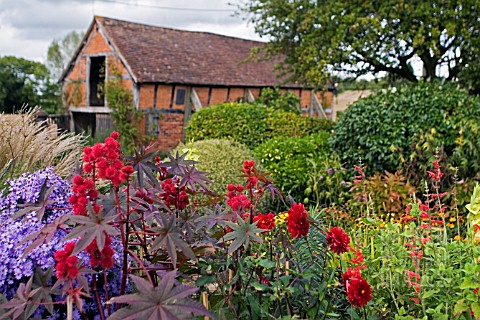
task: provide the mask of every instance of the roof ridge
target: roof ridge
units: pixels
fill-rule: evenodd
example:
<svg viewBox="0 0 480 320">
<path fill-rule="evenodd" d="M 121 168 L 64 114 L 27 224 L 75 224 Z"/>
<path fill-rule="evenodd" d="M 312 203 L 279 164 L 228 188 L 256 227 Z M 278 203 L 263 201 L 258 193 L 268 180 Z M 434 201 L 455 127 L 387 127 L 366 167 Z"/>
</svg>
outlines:
<svg viewBox="0 0 480 320">
<path fill-rule="evenodd" d="M 136 25 L 150 28 L 161 29 L 180 32 L 196 34 L 205 34 L 222 37 L 250 42 L 261 44 L 265 44 L 267 42 L 262 41 L 242 38 L 233 36 L 225 35 L 213 32 L 205 31 L 198 31 L 168 27 L 155 25 L 132 21 L 128 20 L 124 20 L 116 18 L 106 17 L 107 16 L 94 15 L 94 19 L 101 22 L 101 20 L 111 20 L 122 23 L 132 24 Z"/>
</svg>

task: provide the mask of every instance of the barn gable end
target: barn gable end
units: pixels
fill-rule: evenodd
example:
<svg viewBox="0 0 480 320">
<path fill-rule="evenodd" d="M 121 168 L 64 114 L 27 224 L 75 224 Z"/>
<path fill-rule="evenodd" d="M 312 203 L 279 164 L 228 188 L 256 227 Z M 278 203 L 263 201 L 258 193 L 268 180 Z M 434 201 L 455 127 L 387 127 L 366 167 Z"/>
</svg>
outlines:
<svg viewBox="0 0 480 320">
<path fill-rule="evenodd" d="M 242 100 L 252 100 L 260 95 L 262 88 L 271 87 L 282 84 L 282 90 L 293 91 L 301 100 L 302 106 L 309 115 L 326 116 L 320 105 L 323 97 L 322 92 L 315 93 L 317 99 L 313 99 L 312 90 L 295 83 L 282 83 L 275 73 L 275 66 L 278 61 L 246 62 L 252 48 L 264 45 L 263 43 L 202 32 L 194 32 L 150 26 L 96 16 L 93 21 L 74 57 L 62 77 L 64 101 L 71 115 L 72 125 L 76 132 L 85 131 L 95 135 L 103 135 L 103 131 L 112 130 L 110 115 L 111 111 L 100 88 L 113 75 L 113 71 L 120 73 L 123 86 L 131 90 L 135 107 L 145 112 L 144 120 L 139 125 L 142 133 L 154 137 L 160 150 L 166 150 L 177 145 L 184 137 L 184 128 L 193 112 L 213 104 Z"/>
</svg>

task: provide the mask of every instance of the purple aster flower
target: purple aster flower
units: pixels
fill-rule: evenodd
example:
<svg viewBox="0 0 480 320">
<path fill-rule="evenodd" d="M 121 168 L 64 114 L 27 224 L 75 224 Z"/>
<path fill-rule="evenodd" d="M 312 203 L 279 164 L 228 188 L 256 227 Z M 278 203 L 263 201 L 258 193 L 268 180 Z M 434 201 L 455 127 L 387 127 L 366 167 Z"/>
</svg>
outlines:
<svg viewBox="0 0 480 320">
<path fill-rule="evenodd" d="M 3 267 L 0 271 L 0 292 L 10 298 L 15 291 L 19 283 L 30 277 L 39 265 L 44 270 L 54 265 L 53 255 L 55 251 L 61 248 L 60 242 L 65 235 L 64 231 L 58 231 L 49 243 L 44 244 L 32 250 L 23 258 L 24 251 L 33 240 L 22 245 L 17 244 L 27 236 L 36 232 L 59 216 L 66 213 L 71 209 L 67 199 L 71 194 L 69 183 L 62 179 L 53 172 L 53 166 L 33 173 L 26 173 L 17 178 L 6 182 L 7 187 L 0 193 L 0 252 Z M 41 221 L 36 220 L 36 212 L 28 213 L 25 217 L 13 220 L 9 217 L 21 209 L 20 204 L 37 201 L 44 181 L 48 189 L 53 186 L 54 190 L 49 197 L 53 204 L 48 206 Z"/>
</svg>

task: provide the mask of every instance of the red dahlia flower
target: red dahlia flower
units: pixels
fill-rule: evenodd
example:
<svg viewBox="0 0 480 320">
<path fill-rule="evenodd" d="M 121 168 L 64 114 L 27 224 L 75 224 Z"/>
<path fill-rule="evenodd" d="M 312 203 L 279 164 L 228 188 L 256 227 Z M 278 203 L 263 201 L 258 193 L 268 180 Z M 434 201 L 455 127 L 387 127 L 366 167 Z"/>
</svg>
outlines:
<svg viewBox="0 0 480 320">
<path fill-rule="evenodd" d="M 359 268 L 353 268 L 349 267 L 346 272 L 342 275 L 342 284 L 346 284 L 351 278 L 356 277 L 361 277 L 361 269 Z"/>
<path fill-rule="evenodd" d="M 287 228 L 293 238 L 299 238 L 308 234 L 309 228 L 310 223 L 306 220 L 308 215 L 305 208 L 303 204 L 293 204 L 290 210 L 288 211 L 288 215 L 286 219 Z"/>
<path fill-rule="evenodd" d="M 253 222 L 257 222 L 257 227 L 263 229 L 268 230 L 272 230 L 275 226 L 275 221 L 274 214 L 270 212 L 271 213 L 265 214 L 258 213 L 258 215 L 253 218 Z"/>
<path fill-rule="evenodd" d="M 350 239 L 348 235 L 339 227 L 334 227 L 330 229 L 330 230 L 327 234 L 326 238 L 327 244 L 334 253 L 340 254 L 348 251 L 350 240 Z"/>
<path fill-rule="evenodd" d="M 351 304 L 356 307 L 361 307 L 365 305 L 372 299 L 371 292 L 371 288 L 368 282 L 361 276 L 357 274 L 348 278 L 346 281 L 346 290 L 348 298 Z"/>
</svg>

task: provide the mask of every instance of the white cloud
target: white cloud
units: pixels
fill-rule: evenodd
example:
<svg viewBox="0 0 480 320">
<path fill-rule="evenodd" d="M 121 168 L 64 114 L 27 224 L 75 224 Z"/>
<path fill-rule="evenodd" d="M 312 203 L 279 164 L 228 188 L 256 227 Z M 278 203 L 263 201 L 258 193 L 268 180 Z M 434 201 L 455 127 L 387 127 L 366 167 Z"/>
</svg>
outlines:
<svg viewBox="0 0 480 320">
<path fill-rule="evenodd" d="M 0 0 L 0 56 L 7 55 L 13 55 L 39 61 L 44 61 L 49 44 L 55 39 L 59 39 L 72 30 L 85 31 L 92 20 L 94 14 L 124 20 L 166 27 L 200 31 L 205 31 L 249 39 L 260 39 L 255 33 L 252 26 L 248 26 L 246 22 L 240 17 L 232 15 L 237 8 L 224 0 L 95 0 Z M 191 11 L 162 9 L 158 7 L 189 8 L 223 10 L 228 10 L 228 12 L 216 11 Z M 135 5 L 127 5 L 123 3 L 130 3 Z"/>
</svg>

